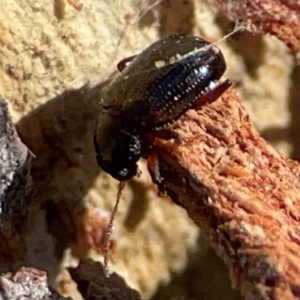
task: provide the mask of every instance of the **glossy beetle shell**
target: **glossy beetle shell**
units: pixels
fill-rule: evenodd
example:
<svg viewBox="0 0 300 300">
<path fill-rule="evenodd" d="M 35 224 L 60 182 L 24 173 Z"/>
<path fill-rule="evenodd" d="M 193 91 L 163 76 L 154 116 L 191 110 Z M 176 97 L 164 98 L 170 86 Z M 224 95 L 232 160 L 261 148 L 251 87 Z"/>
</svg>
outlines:
<svg viewBox="0 0 300 300">
<path fill-rule="evenodd" d="M 101 93 L 101 111 L 95 135 L 95 146 L 98 164 L 107 172 L 119 180 L 126 180 L 136 175 L 137 169 L 136 162 L 142 156 L 148 155 L 151 147 L 148 140 L 148 134 L 160 130 L 176 120 L 185 112 L 192 107 L 197 100 L 215 87 L 216 83 L 225 71 L 226 65 L 221 51 L 215 46 L 205 47 L 210 44 L 199 37 L 187 36 L 179 36 L 175 35 L 166 38 L 151 45 L 138 55 L 133 60 Z M 203 51 L 197 51 L 202 47 Z"/>
</svg>

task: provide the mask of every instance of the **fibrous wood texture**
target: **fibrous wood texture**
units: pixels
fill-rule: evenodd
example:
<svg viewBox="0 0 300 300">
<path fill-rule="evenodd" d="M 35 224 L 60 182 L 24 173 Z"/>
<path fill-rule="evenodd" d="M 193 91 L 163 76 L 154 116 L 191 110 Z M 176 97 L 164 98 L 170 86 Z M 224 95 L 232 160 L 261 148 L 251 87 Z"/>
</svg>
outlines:
<svg viewBox="0 0 300 300">
<path fill-rule="evenodd" d="M 300 295 L 300 261 L 298 256 L 299 250 L 299 164 L 281 156 L 260 137 L 249 120 L 235 93 L 231 91 L 210 107 L 206 107 L 198 113 L 191 111 L 174 126 L 178 129 L 180 140 L 185 141 L 180 145 L 159 144 L 162 174 L 166 179 L 169 192 L 188 210 L 189 214 L 207 233 L 214 247 L 230 268 L 232 280 L 240 286 L 243 294 L 247 299 L 298 299 Z M 299 51 L 300 34 L 299 17 L 296 11 L 291 11 L 289 6 L 275 1 L 258 2 L 238 1 L 223 1 L 221 4 L 229 16 L 235 19 L 238 11 L 240 18 L 248 19 L 266 31 L 276 35 L 286 43 L 295 54 Z M 174 173 L 179 175 L 174 181 Z"/>
<path fill-rule="evenodd" d="M 233 283 L 239 286 L 246 299 L 298 299 L 300 295 L 300 261 L 298 255 L 300 246 L 299 241 L 299 190 L 300 186 L 299 177 L 300 168 L 299 164 L 281 156 L 260 137 L 234 92 L 230 91 L 215 103 L 198 111 L 190 111 L 174 125 L 182 143 L 157 143 L 157 151 L 160 155 L 160 167 L 169 194 L 186 208 L 190 216 L 207 234 L 216 251 L 228 265 Z"/>
</svg>

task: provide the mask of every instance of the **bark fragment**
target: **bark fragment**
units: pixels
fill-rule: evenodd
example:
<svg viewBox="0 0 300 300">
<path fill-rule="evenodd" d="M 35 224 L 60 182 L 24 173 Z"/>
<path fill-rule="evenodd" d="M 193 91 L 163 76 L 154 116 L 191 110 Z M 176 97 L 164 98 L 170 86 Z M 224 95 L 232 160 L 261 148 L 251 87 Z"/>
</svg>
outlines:
<svg viewBox="0 0 300 300">
<path fill-rule="evenodd" d="M 105 276 L 103 267 L 100 262 L 95 262 L 91 260 L 84 260 L 80 262 L 79 267 L 70 269 L 69 270 L 72 277 L 78 285 L 78 288 L 82 295 L 84 299 L 88 300 L 99 299 L 126 300 L 140 300 L 141 298 L 139 294 L 136 290 L 129 288 L 123 278 L 118 275 L 119 274 L 114 273 L 109 277 Z"/>
<path fill-rule="evenodd" d="M 24 214 L 26 210 L 25 201 L 25 196 L 28 194 L 30 182 L 29 170 L 30 166 L 30 160 L 31 156 L 26 146 L 22 143 L 17 134 L 14 126 L 11 121 L 7 107 L 6 102 L 0 98 L 0 226 L 2 221 L 11 219 L 14 214 L 15 218 L 17 214 Z"/>
</svg>

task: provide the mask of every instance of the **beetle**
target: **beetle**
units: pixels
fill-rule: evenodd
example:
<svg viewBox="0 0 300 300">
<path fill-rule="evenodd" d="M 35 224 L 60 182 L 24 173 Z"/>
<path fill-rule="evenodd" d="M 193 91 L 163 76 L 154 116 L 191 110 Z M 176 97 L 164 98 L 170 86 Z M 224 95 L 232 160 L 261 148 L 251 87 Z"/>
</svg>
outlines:
<svg viewBox="0 0 300 300">
<path fill-rule="evenodd" d="M 200 37 L 190 36 L 173 35 L 155 42 L 138 55 L 122 61 L 117 65 L 121 72 L 101 93 L 99 122 L 96 127 L 94 138 L 97 162 L 102 169 L 119 181 L 125 181 L 135 176 L 138 171 L 137 162 L 141 157 L 148 158 L 148 167 L 153 181 L 161 187 L 162 180 L 157 172 L 156 164 L 151 159 L 152 152 L 151 139 L 155 137 L 166 139 L 176 138 L 176 134 L 168 127 L 189 109 L 198 107 L 214 101 L 220 97 L 232 84 L 229 80 L 217 83 L 227 67 L 222 53 L 216 46 L 211 44 Z"/>
</svg>

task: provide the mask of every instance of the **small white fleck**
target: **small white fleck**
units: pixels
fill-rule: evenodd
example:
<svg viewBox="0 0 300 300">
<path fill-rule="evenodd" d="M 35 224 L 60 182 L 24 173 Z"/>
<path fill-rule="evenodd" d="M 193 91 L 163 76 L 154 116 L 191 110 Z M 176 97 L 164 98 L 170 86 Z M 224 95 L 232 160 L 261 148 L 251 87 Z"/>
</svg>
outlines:
<svg viewBox="0 0 300 300">
<path fill-rule="evenodd" d="M 211 90 L 216 86 L 216 82 L 215 81 L 211 81 L 209 84 L 209 90 Z"/>
<path fill-rule="evenodd" d="M 157 60 L 159 61 L 155 61 L 154 64 L 156 68 L 158 68 L 162 67 L 166 65 L 166 62 L 163 60 Z"/>
<path fill-rule="evenodd" d="M 200 66 L 200 74 L 203 76 L 207 75 L 208 71 L 208 68 L 206 66 L 202 66 L 201 68 Z"/>
</svg>

